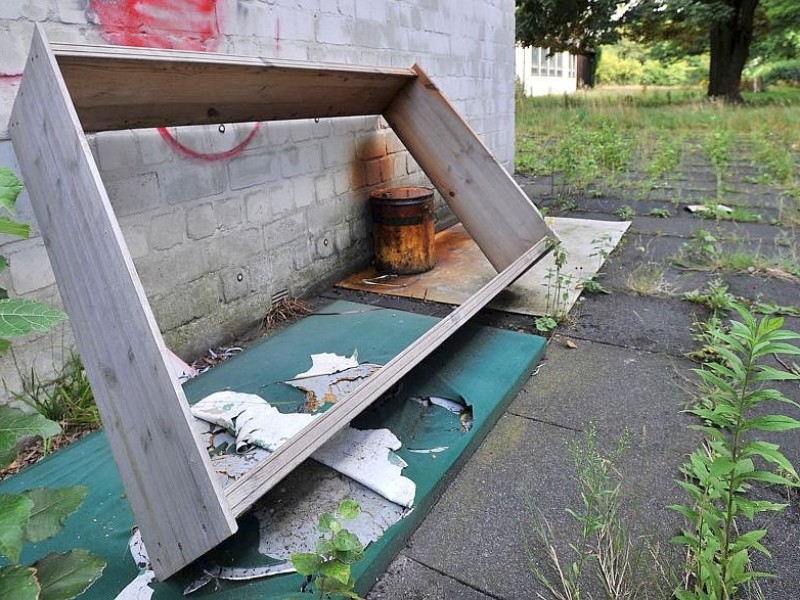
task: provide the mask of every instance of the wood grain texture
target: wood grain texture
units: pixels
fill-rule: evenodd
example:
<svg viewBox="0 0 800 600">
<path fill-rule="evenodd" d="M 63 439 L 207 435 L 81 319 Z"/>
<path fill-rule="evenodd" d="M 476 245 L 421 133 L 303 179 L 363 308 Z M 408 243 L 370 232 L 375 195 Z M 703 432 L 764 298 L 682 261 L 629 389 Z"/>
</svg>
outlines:
<svg viewBox="0 0 800 600">
<path fill-rule="evenodd" d="M 503 270 L 531 246 L 547 236 L 555 237 L 534 205 L 511 176 L 493 156 L 474 131 L 419 66 L 412 67 L 418 77 L 403 88 L 384 113 L 386 120 L 498 272 Z"/>
<path fill-rule="evenodd" d="M 371 68 L 345 65 L 274 60 L 196 52 L 54 44 L 56 58 L 85 132 L 160 126 L 173 126 L 381 114 L 402 87 L 416 76 L 411 69 Z"/>
<path fill-rule="evenodd" d="M 421 336 L 355 390 L 286 442 L 261 463 L 224 490 L 232 511 L 239 516 L 252 506 L 257 500 L 345 426 L 435 350 L 501 291 L 512 283 L 546 255 L 551 247 L 550 239 L 542 239 L 525 252 L 510 265 L 465 302 Z"/>
<path fill-rule="evenodd" d="M 12 141 L 82 357 L 90 379 L 108 440 L 121 474 L 129 500 L 158 578 L 162 580 L 235 533 L 237 526 L 211 468 L 207 452 L 193 431 L 192 418 L 183 391 L 170 375 L 163 342 L 54 57 L 41 29 L 37 27 L 10 123 Z"/>
</svg>

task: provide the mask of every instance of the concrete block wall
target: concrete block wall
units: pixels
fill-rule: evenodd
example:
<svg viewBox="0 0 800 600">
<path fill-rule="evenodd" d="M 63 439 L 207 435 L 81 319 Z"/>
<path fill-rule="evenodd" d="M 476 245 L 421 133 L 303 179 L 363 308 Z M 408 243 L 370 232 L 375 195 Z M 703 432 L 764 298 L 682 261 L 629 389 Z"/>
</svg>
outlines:
<svg viewBox="0 0 800 600">
<path fill-rule="evenodd" d="M 426 183 L 423 173 L 379 116 L 285 122 L 171 129 L 109 132 L 91 136 L 90 143 L 138 271 L 168 345 L 188 360 L 259 321 L 278 292 L 300 295 L 369 261 L 372 252 L 367 198 L 371 190 L 384 186 Z M 52 41 L 119 44 L 210 51 L 291 59 L 388 66 L 422 64 L 505 166 L 513 165 L 514 125 L 514 2 L 510 0 L 92 0 L 4 0 L 0 5 L 0 166 L 17 167 L 7 132 L 8 116 L 19 82 L 34 22 L 42 23 Z M 29 240 L 0 239 L 0 252 L 9 258 L 10 267 L 0 278 L 10 294 L 60 302 L 43 243 L 35 233 Z M 68 326 L 50 333 L 14 341 L 14 355 L 0 356 L 0 376 L 13 388 L 19 386 L 17 371 L 28 372 L 31 364 L 44 373 L 59 365 L 72 341 Z M 17 210 L 21 219 L 33 220 L 24 191 Z M 442 220 L 448 220 L 447 208 L 438 198 L 437 211 Z"/>
</svg>

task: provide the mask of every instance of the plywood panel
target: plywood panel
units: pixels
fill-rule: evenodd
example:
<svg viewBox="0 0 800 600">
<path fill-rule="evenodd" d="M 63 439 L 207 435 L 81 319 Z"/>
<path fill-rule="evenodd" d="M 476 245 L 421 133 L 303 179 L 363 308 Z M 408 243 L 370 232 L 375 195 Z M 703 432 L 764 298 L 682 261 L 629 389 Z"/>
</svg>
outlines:
<svg viewBox="0 0 800 600">
<path fill-rule="evenodd" d="M 238 517 L 303 461 L 308 458 L 320 447 L 428 356 L 502 290 L 512 283 L 546 255 L 550 246 L 549 239 L 543 239 L 521 255 L 506 269 L 384 366 L 380 371 L 368 379 L 352 393 L 335 405 L 272 453 L 269 457 L 225 490 L 231 509 Z"/>
<path fill-rule="evenodd" d="M 157 576 L 163 579 L 229 537 L 236 529 L 236 523 L 212 472 L 210 462 L 191 426 L 191 416 L 182 390 L 169 373 L 163 342 L 57 65 L 41 29 L 37 29 L 9 125 L 14 146 L 81 355 L 85 363 L 107 435 Z"/>
<path fill-rule="evenodd" d="M 151 127 L 381 114 L 402 86 L 416 76 L 411 69 L 371 68 L 345 65 L 274 60 L 206 53 L 112 47 L 53 44 L 56 58 L 85 131 Z"/>
<path fill-rule="evenodd" d="M 413 69 L 418 76 L 402 90 L 384 113 L 387 121 L 497 271 L 502 271 L 534 244 L 547 236 L 553 236 L 537 209 L 507 171 L 500 165 L 477 135 L 420 67 L 416 65 Z"/>
</svg>

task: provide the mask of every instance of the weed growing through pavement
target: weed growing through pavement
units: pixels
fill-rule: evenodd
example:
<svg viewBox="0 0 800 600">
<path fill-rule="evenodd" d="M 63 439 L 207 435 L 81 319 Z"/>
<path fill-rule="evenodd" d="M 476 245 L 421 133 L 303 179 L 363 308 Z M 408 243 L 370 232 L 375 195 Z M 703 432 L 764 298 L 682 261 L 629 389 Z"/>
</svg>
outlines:
<svg viewBox="0 0 800 600">
<path fill-rule="evenodd" d="M 628 450 L 632 436 L 628 429 L 624 432 L 611 453 L 603 453 L 597 443 L 597 430 L 594 423 L 589 423 L 583 443 L 575 442 L 568 446 L 573 459 L 581 500 L 580 507 L 566 509 L 567 514 L 578 524 L 579 533 L 576 540 L 568 544 L 568 557 L 559 551 L 555 534 L 530 494 L 526 498 L 529 523 L 524 523 L 522 529 L 525 546 L 536 578 L 547 593 L 537 592 L 537 597 L 542 599 L 575 600 L 592 595 L 592 590 L 599 586 L 604 597 L 613 599 L 658 598 L 664 597 L 662 586 L 671 579 L 659 558 L 658 547 L 645 538 L 634 538 L 621 514 L 621 489 L 623 477 L 617 466 L 619 458 Z M 547 565 L 543 568 L 535 558 L 534 543 L 541 544 L 546 551 Z"/>
<path fill-rule="evenodd" d="M 673 286 L 668 283 L 665 274 L 665 268 L 663 264 L 655 262 L 644 262 L 636 266 L 627 277 L 626 285 L 627 289 L 639 295 L 646 296 L 668 296 L 672 294 L 673 290 Z"/>
<path fill-rule="evenodd" d="M 661 218 L 669 218 L 672 216 L 670 211 L 668 209 L 656 207 L 650 210 L 648 214 L 650 216 Z"/>
<path fill-rule="evenodd" d="M 750 247 L 742 240 L 735 246 L 732 242 L 729 248 L 723 248 L 721 242 L 708 231 L 700 230 L 688 241 L 684 243 L 679 254 L 671 260 L 676 266 L 687 269 L 710 271 L 745 272 L 752 275 L 764 275 L 777 278 L 790 279 L 800 277 L 800 253 L 794 240 L 787 245 L 776 245 L 773 253 L 768 256 L 762 252 L 760 244 Z"/>
<path fill-rule="evenodd" d="M 558 323 L 566 317 L 567 311 L 567 303 L 569 299 L 571 286 L 576 281 L 572 275 L 563 272 L 569 255 L 559 240 L 550 240 L 553 249 L 554 267 L 548 269 L 545 276 L 546 284 L 546 298 L 545 315 L 537 317 L 534 321 L 536 329 L 542 333 L 550 333 L 557 327 Z"/>
<path fill-rule="evenodd" d="M 759 513 L 782 511 L 787 505 L 754 498 L 761 484 L 773 484 L 796 488 L 797 474 L 792 464 L 780 451 L 779 445 L 758 439 L 757 432 L 779 432 L 800 428 L 800 421 L 784 414 L 764 414 L 763 405 L 779 402 L 796 408 L 800 406 L 769 385 L 775 382 L 800 379 L 800 375 L 765 364 L 767 356 L 800 355 L 800 349 L 787 342 L 800 338 L 800 334 L 784 329 L 782 318 L 764 317 L 759 320 L 743 307 L 734 306 L 742 321 L 731 321 L 729 332 L 718 326 L 714 331 L 712 342 L 717 360 L 710 361 L 695 371 L 701 379 L 701 398 L 689 412 L 699 418 L 701 424 L 690 426 L 704 433 L 705 439 L 702 446 L 693 451 L 682 467 L 684 479 L 678 482 L 688 495 L 689 503 L 670 506 L 686 518 L 686 528 L 673 541 L 686 547 L 688 559 L 682 584 L 674 593 L 681 600 L 700 598 L 729 599 L 769 574 L 753 571 L 750 560 L 754 550 L 769 557 L 769 550 L 761 543 L 769 531 L 765 528 L 747 530 L 739 526 L 743 516 L 750 521 Z"/>
</svg>

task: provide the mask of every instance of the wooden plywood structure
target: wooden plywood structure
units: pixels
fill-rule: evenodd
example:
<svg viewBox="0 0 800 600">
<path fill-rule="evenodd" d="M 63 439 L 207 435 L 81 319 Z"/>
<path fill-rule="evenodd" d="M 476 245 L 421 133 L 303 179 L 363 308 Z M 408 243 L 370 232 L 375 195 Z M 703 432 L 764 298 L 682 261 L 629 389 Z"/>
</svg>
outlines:
<svg viewBox="0 0 800 600">
<path fill-rule="evenodd" d="M 539 212 L 418 65 L 411 69 L 370 68 L 146 49 L 50 44 L 37 26 L 10 122 L 12 140 L 65 305 L 96 397 L 102 420 L 157 577 L 163 580 L 237 531 L 235 518 L 428 355 L 495 296 L 547 253 L 551 233 Z M 500 274 L 353 392 L 223 492 L 217 483 L 207 454 L 194 431 L 186 398 L 167 368 L 166 349 L 87 142 L 85 132 L 141 127 L 170 126 L 383 114 Z"/>
</svg>

